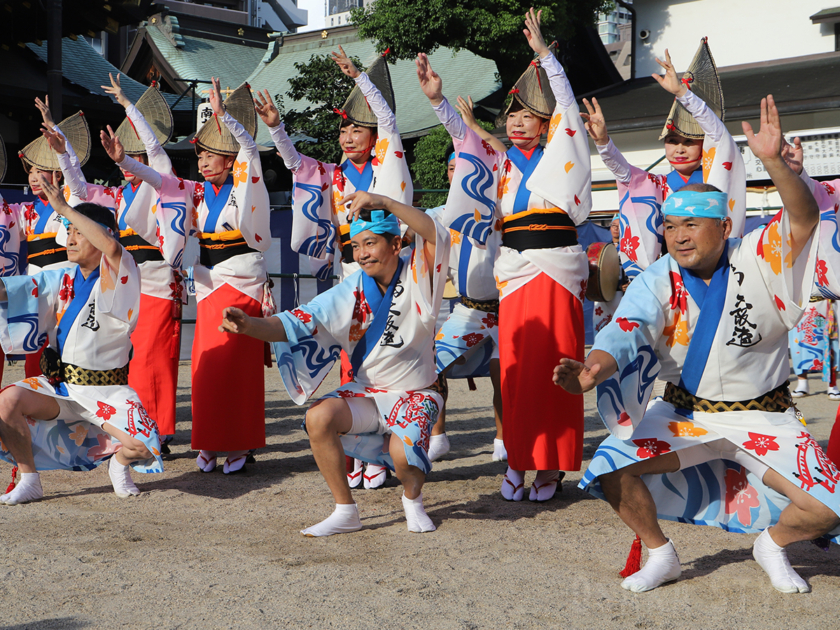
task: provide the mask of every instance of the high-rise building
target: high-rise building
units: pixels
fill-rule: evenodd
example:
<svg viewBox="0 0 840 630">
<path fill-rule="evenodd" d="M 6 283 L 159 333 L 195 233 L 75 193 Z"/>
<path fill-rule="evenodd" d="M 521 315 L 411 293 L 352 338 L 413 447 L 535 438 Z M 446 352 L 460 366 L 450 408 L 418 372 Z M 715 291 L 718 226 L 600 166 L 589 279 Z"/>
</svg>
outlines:
<svg viewBox="0 0 840 630">
<path fill-rule="evenodd" d="M 363 0 L 326 0 L 325 5 L 326 12 L 325 27 L 332 27 L 343 26 L 351 23 L 350 13 L 351 9 L 362 7 L 370 3 Z"/>
<path fill-rule="evenodd" d="M 620 26 L 623 24 L 630 24 L 631 20 L 631 15 L 628 10 L 616 4 L 614 10 L 608 13 L 598 13 L 598 32 L 600 37 L 605 45 L 616 43 L 621 39 L 621 31 Z M 632 0 L 628 0 L 628 3 L 632 4 Z"/>
</svg>

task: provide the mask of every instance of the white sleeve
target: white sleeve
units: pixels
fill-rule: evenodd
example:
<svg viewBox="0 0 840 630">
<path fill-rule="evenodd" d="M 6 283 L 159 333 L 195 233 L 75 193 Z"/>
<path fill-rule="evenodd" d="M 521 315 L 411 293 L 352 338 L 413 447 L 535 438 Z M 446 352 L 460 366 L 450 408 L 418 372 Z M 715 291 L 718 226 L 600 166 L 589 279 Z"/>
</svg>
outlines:
<svg viewBox="0 0 840 630">
<path fill-rule="evenodd" d="M 231 115 L 226 111 L 222 117 L 222 121 L 233 135 L 241 147 L 245 152 L 250 161 L 256 160 L 260 157 L 255 140 L 251 136 L 239 122 Z"/>
<path fill-rule="evenodd" d="M 711 141 L 716 143 L 729 133 L 724 124 L 702 99 L 696 95 L 691 90 L 687 90 L 685 95 L 676 98 L 695 119 L 702 129 L 705 134 Z"/>
<path fill-rule="evenodd" d="M 270 134 L 275 145 L 282 158 L 287 169 L 294 173 L 301 167 L 301 158 L 299 152 L 297 151 L 285 130 L 285 125 L 281 122 L 277 127 L 269 127 Z"/>
<path fill-rule="evenodd" d="M 554 97 L 561 110 L 565 110 L 575 103 L 575 97 L 572 87 L 569 82 L 561 65 L 553 53 L 549 52 L 545 57 L 540 59 L 541 64 L 547 74 Z"/>
<path fill-rule="evenodd" d="M 439 105 L 432 107 L 438 118 L 452 138 L 456 140 L 462 140 L 466 134 L 466 125 L 460 116 L 451 105 L 445 97 Z"/>
<path fill-rule="evenodd" d="M 126 113 L 129 119 L 133 124 L 134 128 L 145 147 L 148 158 L 149 165 L 158 172 L 167 173 L 171 173 L 172 169 L 171 161 L 159 142 L 157 138 L 142 114 L 136 108 L 132 103 L 126 109 Z M 152 182 L 144 178 L 144 181 Z"/>
<path fill-rule="evenodd" d="M 631 178 L 631 166 L 614 144 L 611 138 L 606 145 L 595 145 L 604 163 L 616 178 L 619 182 L 627 184 Z"/>
<path fill-rule="evenodd" d="M 69 187 L 71 194 L 79 199 L 83 200 L 87 200 L 87 184 L 83 174 L 81 168 L 78 158 L 72 146 L 58 126 L 53 126 L 53 131 L 55 131 L 65 139 L 66 151 L 64 154 L 58 154 L 58 162 L 65 179 L 65 183 Z"/>
<path fill-rule="evenodd" d="M 365 97 L 369 106 L 377 118 L 378 126 L 389 133 L 396 133 L 397 129 L 396 118 L 379 90 L 372 82 L 366 73 L 363 72 L 353 80 L 360 89 Z"/>
<path fill-rule="evenodd" d="M 156 170 L 142 163 L 130 156 L 126 155 L 123 160 L 116 165 L 138 177 L 145 182 L 151 185 L 154 189 L 159 191 L 162 185 L 162 181 L 161 174 Z"/>
</svg>

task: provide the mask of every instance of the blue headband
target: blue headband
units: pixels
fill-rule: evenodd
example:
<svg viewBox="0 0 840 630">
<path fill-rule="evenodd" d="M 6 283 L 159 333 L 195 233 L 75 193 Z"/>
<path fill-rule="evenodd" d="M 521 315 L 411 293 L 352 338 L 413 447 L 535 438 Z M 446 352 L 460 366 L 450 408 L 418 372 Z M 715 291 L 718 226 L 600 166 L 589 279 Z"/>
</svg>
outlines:
<svg viewBox="0 0 840 630">
<path fill-rule="evenodd" d="M 723 192 L 701 192 L 681 190 L 668 196 L 662 207 L 662 213 L 666 216 L 673 216 L 696 217 L 718 219 L 728 218 L 727 194 Z"/>
<path fill-rule="evenodd" d="M 457 153 L 453 151 L 450 155 L 447 161 L 447 164 L 453 160 L 456 159 L 457 155 Z"/>
<path fill-rule="evenodd" d="M 65 228 L 65 230 L 69 230 L 71 224 L 70 220 L 63 216 L 64 215 L 59 215 L 59 218 Z M 100 225 L 108 230 L 112 234 L 114 233 L 111 227 L 95 219 L 92 219 Z"/>
<path fill-rule="evenodd" d="M 373 210 L 371 213 L 371 221 L 366 221 L 360 218 L 357 219 L 350 224 L 350 234 L 351 238 L 356 236 L 360 233 L 367 230 L 380 235 L 390 234 L 395 236 L 400 235 L 400 226 L 397 217 L 393 215 L 385 216 L 384 210 Z"/>
</svg>

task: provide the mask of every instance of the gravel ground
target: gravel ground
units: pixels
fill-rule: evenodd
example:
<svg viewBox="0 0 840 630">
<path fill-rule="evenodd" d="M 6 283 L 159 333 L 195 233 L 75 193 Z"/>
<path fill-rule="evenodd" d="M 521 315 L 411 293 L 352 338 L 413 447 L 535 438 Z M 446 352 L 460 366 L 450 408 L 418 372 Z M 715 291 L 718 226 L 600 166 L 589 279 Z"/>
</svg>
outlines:
<svg viewBox="0 0 840 630">
<path fill-rule="evenodd" d="M 479 379 L 477 392 L 468 391 L 465 381 L 451 381 L 448 429 L 453 449 L 431 472 L 424 492 L 426 508 L 439 530 L 422 536 L 407 533 L 396 478 L 377 491 L 355 491 L 365 529 L 357 533 L 320 539 L 303 538 L 298 531 L 326 517 L 334 507 L 300 428 L 304 410 L 290 402 L 275 370 L 266 370 L 267 446 L 244 475 L 199 474 L 190 448 L 189 363 L 183 362 L 178 397 L 178 433 L 163 475 L 133 475 L 144 494 L 124 501 L 113 494 L 105 466 L 89 473 L 49 472 L 42 475 L 46 500 L 24 506 L 0 506 L 0 602 L 3 612 L 2 628 L 64 629 L 111 627 L 142 628 L 405 628 L 438 629 L 503 628 L 733 628 L 834 627 L 840 617 L 840 565 L 836 546 L 826 554 L 807 542 L 791 547 L 792 563 L 813 588 L 811 595 L 778 594 L 751 556 L 752 537 L 716 529 L 665 522 L 664 532 L 675 540 L 684 570 L 680 581 L 637 596 L 621 589 L 619 575 L 633 537 L 606 504 L 575 489 L 581 473 L 569 473 L 561 495 L 544 504 L 504 502 L 498 492 L 506 465 L 490 461 L 494 434 L 489 380 Z M 811 431 L 825 446 L 837 407 L 822 392 L 800 401 Z M 587 395 L 584 467 L 606 433 L 594 408 L 594 395 Z M 23 377 L 22 363 L 6 369 L 6 383 Z M 336 374 L 331 374 L 322 391 L 338 386 Z M 5 463 L 0 468 L 4 486 L 10 470 Z M 824 385 L 812 379 L 812 389 L 824 391 Z"/>
</svg>

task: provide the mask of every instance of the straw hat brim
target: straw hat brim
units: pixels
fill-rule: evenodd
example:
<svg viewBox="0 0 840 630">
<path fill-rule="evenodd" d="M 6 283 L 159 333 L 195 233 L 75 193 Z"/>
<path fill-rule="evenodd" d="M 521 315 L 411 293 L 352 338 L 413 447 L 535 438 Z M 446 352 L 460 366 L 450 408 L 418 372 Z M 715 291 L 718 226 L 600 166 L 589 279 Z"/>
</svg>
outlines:
<svg viewBox="0 0 840 630">
<path fill-rule="evenodd" d="M 373 128 L 378 127 L 378 121 L 358 86 L 354 86 L 345 102 L 341 111 L 346 120 L 358 126 Z M 384 56 L 380 55 L 365 69 L 368 77 L 381 94 L 392 112 L 396 115 L 396 104 L 393 86 L 387 61 Z"/>
<path fill-rule="evenodd" d="M 224 124 L 219 121 L 216 116 L 211 116 L 202 126 L 195 135 L 194 142 L 197 154 L 202 150 L 223 155 L 237 155 L 240 149 L 240 145 Z M 247 83 L 242 83 L 224 102 L 225 108 L 245 129 L 253 139 L 256 133 L 256 113 L 250 88 Z"/>
<path fill-rule="evenodd" d="M 88 125 L 84 113 L 80 111 L 57 124 L 79 159 L 80 166 L 84 165 L 90 157 L 90 137 Z M 59 171 L 60 167 L 57 154 L 53 151 L 45 137 L 41 136 L 20 150 L 19 157 L 30 167 L 34 167 L 43 171 Z"/>
<path fill-rule="evenodd" d="M 166 145 L 171 137 L 174 125 L 172 114 L 164 97 L 155 86 L 150 86 L 137 102 L 135 106 L 147 122 L 161 146 Z M 126 118 L 117 129 L 116 133 L 126 153 L 130 155 L 137 155 L 146 153 L 145 146 L 133 126 L 130 119 Z"/>
</svg>

